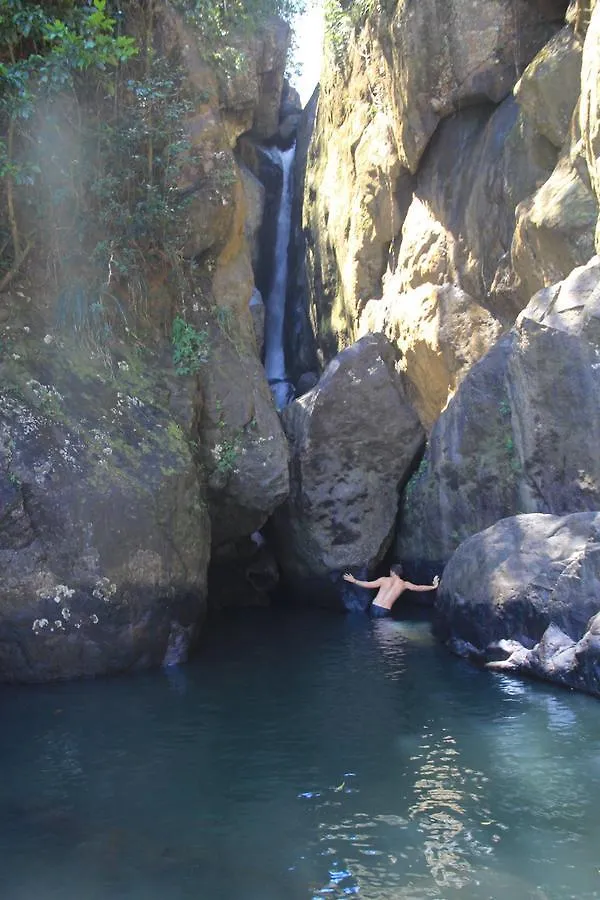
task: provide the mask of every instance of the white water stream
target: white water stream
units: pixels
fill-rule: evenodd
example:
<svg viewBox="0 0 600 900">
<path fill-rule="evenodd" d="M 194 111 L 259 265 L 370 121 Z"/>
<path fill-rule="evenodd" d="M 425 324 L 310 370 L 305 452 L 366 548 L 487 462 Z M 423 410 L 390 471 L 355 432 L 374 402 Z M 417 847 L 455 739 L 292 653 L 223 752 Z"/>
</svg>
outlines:
<svg viewBox="0 0 600 900">
<path fill-rule="evenodd" d="M 282 168 L 282 190 L 277 222 L 276 242 L 273 260 L 273 281 L 266 301 L 265 320 L 265 371 L 271 387 L 277 408 L 281 409 L 293 396 L 293 389 L 286 376 L 284 350 L 284 332 L 288 263 L 288 251 L 291 227 L 291 212 L 293 189 L 292 173 L 295 151 L 295 146 L 283 152 L 275 148 L 270 149 L 268 153 L 274 163 Z"/>
</svg>

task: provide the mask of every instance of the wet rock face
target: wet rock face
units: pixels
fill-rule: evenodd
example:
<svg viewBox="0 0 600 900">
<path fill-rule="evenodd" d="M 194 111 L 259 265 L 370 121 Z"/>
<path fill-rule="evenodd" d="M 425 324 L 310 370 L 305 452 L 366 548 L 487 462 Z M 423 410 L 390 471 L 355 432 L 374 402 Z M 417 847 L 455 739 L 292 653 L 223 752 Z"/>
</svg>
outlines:
<svg viewBox="0 0 600 900">
<path fill-rule="evenodd" d="M 597 450 L 600 425 L 599 339 L 600 303 L 600 260 L 596 256 L 587 266 L 575 270 L 565 281 L 536 295 L 520 316 L 514 328 L 469 373 L 434 427 L 421 469 L 407 487 L 403 499 L 397 546 L 398 556 L 409 562 L 445 563 L 459 543 L 468 536 L 489 527 L 498 519 L 524 512 L 563 514 L 600 508 L 600 461 Z"/>
<path fill-rule="evenodd" d="M 314 125 L 319 91 L 317 87 L 301 115 L 296 136 L 296 150 L 294 166 L 294 189 L 291 214 L 291 231 L 289 251 L 288 286 L 284 332 L 286 365 L 293 380 L 297 383 L 299 378 L 307 371 L 320 371 L 314 332 L 310 317 L 310 302 L 306 266 L 307 250 L 306 235 L 302 226 L 302 213 L 308 149 Z"/>
<path fill-rule="evenodd" d="M 0 679 L 7 681 L 42 681 L 112 673 L 185 660 L 204 616 L 210 533 L 207 507 L 186 440 L 148 381 L 131 380 L 125 370 L 115 382 L 103 369 L 80 378 L 46 354 L 43 369 L 52 382 L 30 377 L 4 384 L 0 397 Z"/>
<path fill-rule="evenodd" d="M 283 181 L 282 169 L 265 149 L 247 136 L 240 141 L 239 150 L 241 158 L 263 187 L 263 200 L 260 227 L 257 233 L 257 252 L 254 264 L 257 288 L 265 299 L 269 294 L 274 263 L 273 256 L 276 241 L 277 221 Z"/>
<path fill-rule="evenodd" d="M 600 514 L 591 512 L 559 517 L 537 514 L 523 515 L 505 519 L 461 544 L 446 567 L 436 603 L 436 630 L 453 650 L 503 671 L 528 674 L 600 695 L 600 652 L 598 614 L 600 603 Z"/>
<path fill-rule="evenodd" d="M 278 557 L 286 584 L 306 602 L 320 602 L 343 606 L 338 584 L 340 572 L 350 566 L 372 567 L 381 560 L 389 546 L 397 510 L 398 487 L 422 444 L 424 435 L 416 414 L 406 400 L 400 379 L 395 370 L 395 352 L 383 335 L 369 335 L 337 356 L 328 367 L 315 388 L 287 408 L 282 417 L 291 450 L 291 476 L 290 499 L 275 513 L 273 530 L 277 543 Z"/>
</svg>

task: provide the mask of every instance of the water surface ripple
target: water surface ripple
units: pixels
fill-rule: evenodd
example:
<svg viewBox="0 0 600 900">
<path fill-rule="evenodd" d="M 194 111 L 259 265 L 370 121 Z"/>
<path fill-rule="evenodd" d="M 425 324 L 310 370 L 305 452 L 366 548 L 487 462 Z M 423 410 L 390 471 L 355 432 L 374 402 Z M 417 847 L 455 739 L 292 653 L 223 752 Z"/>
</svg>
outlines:
<svg viewBox="0 0 600 900">
<path fill-rule="evenodd" d="M 599 818 L 596 799 L 600 794 L 600 707 L 597 700 L 474 670 L 433 644 L 426 622 L 372 621 L 313 612 L 304 614 L 260 611 L 220 621 L 208 628 L 199 658 L 183 669 L 85 683 L 0 689 L 0 847 L 2 900 L 339 900 L 351 896 L 372 900 L 562 900 L 600 897 Z"/>
</svg>

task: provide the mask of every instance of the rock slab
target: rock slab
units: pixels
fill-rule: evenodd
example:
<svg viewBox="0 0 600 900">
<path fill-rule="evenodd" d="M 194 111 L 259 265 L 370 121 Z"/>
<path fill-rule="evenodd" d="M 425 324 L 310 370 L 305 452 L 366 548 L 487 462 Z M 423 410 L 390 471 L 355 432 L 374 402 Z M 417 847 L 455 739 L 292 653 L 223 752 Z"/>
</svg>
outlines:
<svg viewBox="0 0 600 900">
<path fill-rule="evenodd" d="M 423 442 L 424 434 L 416 414 L 406 399 L 400 378 L 395 369 L 396 352 L 382 334 L 365 337 L 338 355 L 329 365 L 315 388 L 289 406 L 283 414 L 283 424 L 291 446 L 291 478 L 290 499 L 274 514 L 279 559 L 286 583 L 305 600 L 317 599 L 344 606 L 334 582 L 341 571 L 352 566 L 371 568 L 380 562 L 390 544 L 397 512 L 398 490 Z"/>
<path fill-rule="evenodd" d="M 600 430 L 600 258 L 594 257 L 587 266 L 577 268 L 562 282 L 539 292 L 520 315 L 515 326 L 469 372 L 434 427 L 422 467 L 404 493 L 397 552 L 406 563 L 428 562 L 431 567 L 445 563 L 462 540 L 491 526 L 497 520 L 520 513 L 547 513 L 559 515 L 600 509 L 600 459 L 597 452 Z"/>
<path fill-rule="evenodd" d="M 188 442 L 165 406 L 155 385 L 124 368 L 115 379 L 101 369 L 77 376 L 70 366 L 47 350 L 34 378 L 32 362 L 27 362 L 27 380 L 19 378 L 20 360 L 5 376 L 0 399 L 0 681 L 36 682 L 107 674 L 184 661 L 197 635 L 206 610 L 206 577 L 210 544 L 208 509 Z"/>
<path fill-rule="evenodd" d="M 469 656 L 502 671 L 529 674 L 600 696 L 600 512 L 587 512 L 560 517 L 542 514 L 521 515 L 505 519 L 462 543 L 446 567 L 437 598 L 435 627 L 439 636 L 461 655 Z"/>
</svg>

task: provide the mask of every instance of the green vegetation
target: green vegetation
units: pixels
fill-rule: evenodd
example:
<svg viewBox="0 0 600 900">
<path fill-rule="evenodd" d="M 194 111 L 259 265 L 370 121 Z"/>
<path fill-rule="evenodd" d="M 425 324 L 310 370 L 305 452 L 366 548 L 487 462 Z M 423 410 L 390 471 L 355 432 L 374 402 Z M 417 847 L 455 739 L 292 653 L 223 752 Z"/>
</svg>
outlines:
<svg viewBox="0 0 600 900">
<path fill-rule="evenodd" d="M 210 98 L 190 84 L 171 30 L 165 27 L 164 16 L 168 4 L 154 0 L 54 0 L 35 3 L 24 0 L 0 0 L 0 292 L 23 271 L 26 261 L 33 260 L 51 277 L 58 304 L 59 323 L 76 331 L 90 330 L 96 343 L 110 339 L 114 331 L 133 327 L 129 312 L 144 313 L 148 303 L 148 284 L 153 275 L 180 288 L 185 282 L 186 210 L 190 193 L 180 187 L 198 163 L 185 126 L 191 113 Z M 258 30 L 273 13 L 289 18 L 299 10 L 302 0 L 175 0 L 175 6 L 195 31 L 201 56 L 218 66 L 224 78 L 242 63 L 239 38 Z M 223 189 L 237 178 L 234 169 L 215 172 Z"/>
<path fill-rule="evenodd" d="M 216 447 L 216 469 L 219 473 L 227 475 L 234 471 L 237 462 L 239 449 L 237 440 L 224 440 Z"/>
<path fill-rule="evenodd" d="M 175 0 L 175 5 L 198 30 L 200 49 L 206 59 L 226 71 L 232 68 L 239 68 L 243 63 L 243 57 L 236 46 L 239 36 L 255 33 L 268 18 L 275 15 L 289 21 L 304 9 L 304 0 Z"/>
<path fill-rule="evenodd" d="M 329 55 L 331 62 L 339 68 L 343 69 L 351 36 L 364 26 L 369 17 L 393 12 L 395 5 L 395 0 L 324 0 L 325 34 L 325 48 Z"/>
<path fill-rule="evenodd" d="M 177 315 L 173 322 L 172 331 L 173 361 L 176 373 L 182 376 L 196 374 L 200 369 L 202 364 L 207 361 L 209 350 L 209 336 L 206 330 L 199 331 L 185 321 Z"/>
<path fill-rule="evenodd" d="M 332 62 L 338 66 L 342 67 L 350 38 L 354 30 L 352 20 L 347 7 L 341 0 L 325 0 L 324 7 L 325 35 L 325 48 Z"/>
<path fill-rule="evenodd" d="M 404 492 L 404 498 L 407 505 L 410 501 L 419 483 L 426 478 L 428 471 L 428 460 L 427 456 L 423 456 L 416 471 L 411 477 L 406 485 Z"/>
</svg>

